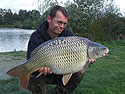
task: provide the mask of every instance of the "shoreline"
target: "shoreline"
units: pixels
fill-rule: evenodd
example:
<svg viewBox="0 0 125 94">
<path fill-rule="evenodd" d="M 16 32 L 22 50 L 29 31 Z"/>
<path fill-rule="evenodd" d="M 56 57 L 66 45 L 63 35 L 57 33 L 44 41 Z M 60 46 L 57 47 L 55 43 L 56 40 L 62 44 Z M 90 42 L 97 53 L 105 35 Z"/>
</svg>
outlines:
<svg viewBox="0 0 125 94">
<path fill-rule="evenodd" d="M 0 54 L 5 53 L 26 53 L 26 51 L 19 51 L 13 50 L 15 51 L 5 52 L 0 52 Z"/>
</svg>

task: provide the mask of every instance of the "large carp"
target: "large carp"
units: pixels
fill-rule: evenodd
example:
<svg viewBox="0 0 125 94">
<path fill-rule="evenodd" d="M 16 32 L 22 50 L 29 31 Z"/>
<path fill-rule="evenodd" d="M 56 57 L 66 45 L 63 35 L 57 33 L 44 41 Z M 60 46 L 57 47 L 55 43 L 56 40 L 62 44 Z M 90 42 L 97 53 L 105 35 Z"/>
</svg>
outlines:
<svg viewBox="0 0 125 94">
<path fill-rule="evenodd" d="M 46 67 L 50 68 L 53 73 L 63 75 L 63 76 L 62 80 L 64 85 L 66 85 L 73 73 L 79 72 L 80 70 L 83 74 L 89 64 L 89 62 L 92 62 L 96 60 L 96 58 L 98 58 L 107 55 L 109 51 L 108 48 L 98 43 L 94 42 L 92 42 L 86 38 L 75 36 L 70 36 L 68 37 L 59 37 L 45 42 L 36 48 L 31 54 L 31 58 L 28 60 L 23 64 L 15 67 L 8 71 L 7 74 L 14 77 L 19 77 L 21 85 L 24 89 L 28 89 L 27 88 L 29 81 L 30 76 L 33 72 L 37 71 L 42 67 Z"/>
</svg>

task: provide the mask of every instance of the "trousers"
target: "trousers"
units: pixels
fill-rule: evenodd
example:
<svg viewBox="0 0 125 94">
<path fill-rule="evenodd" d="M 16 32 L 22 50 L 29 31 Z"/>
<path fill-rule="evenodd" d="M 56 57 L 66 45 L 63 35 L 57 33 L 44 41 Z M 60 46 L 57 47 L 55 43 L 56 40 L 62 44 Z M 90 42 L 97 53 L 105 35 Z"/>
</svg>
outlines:
<svg viewBox="0 0 125 94">
<path fill-rule="evenodd" d="M 32 75 L 30 78 L 29 82 L 28 89 L 29 90 L 33 93 L 31 94 L 46 94 L 46 86 L 47 84 L 51 84 L 56 85 L 55 90 L 55 94 L 71 94 L 76 88 L 82 79 L 84 77 L 85 73 L 82 74 L 81 72 L 76 72 L 78 73 L 74 73 L 71 77 L 68 83 L 64 86 L 62 82 L 62 79 L 63 75 L 50 74 L 45 76 L 46 75 L 42 75 L 38 78 L 36 78 L 36 75 Z"/>
</svg>

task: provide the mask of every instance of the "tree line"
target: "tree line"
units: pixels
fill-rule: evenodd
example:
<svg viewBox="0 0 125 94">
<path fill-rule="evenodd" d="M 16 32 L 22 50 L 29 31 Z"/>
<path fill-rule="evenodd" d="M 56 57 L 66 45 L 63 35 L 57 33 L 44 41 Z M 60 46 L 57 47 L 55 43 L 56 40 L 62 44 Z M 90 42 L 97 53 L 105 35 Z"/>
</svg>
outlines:
<svg viewBox="0 0 125 94">
<path fill-rule="evenodd" d="M 67 8 L 67 10 L 68 8 L 71 15 L 71 18 L 69 24 L 70 29 L 77 35 L 86 37 L 92 40 L 97 40 L 104 41 L 108 40 L 117 39 L 117 40 L 122 39 L 124 34 L 125 34 L 125 19 L 122 15 L 117 7 L 111 2 L 107 3 L 105 2 L 106 0 L 74 0 L 74 3 L 70 4 Z M 108 1 L 110 0 L 107 0 Z"/>
<path fill-rule="evenodd" d="M 111 2 L 105 2 L 110 0 L 73 0 L 73 2 L 69 2 L 71 1 L 69 0 L 63 4 L 64 6 L 68 11 L 70 15 L 70 17 L 67 25 L 67 29 L 68 29 L 74 33 L 74 35 L 82 36 L 94 41 L 102 41 L 117 40 L 125 38 L 125 17 L 123 17 L 121 13 L 117 7 Z M 63 3 L 59 1 L 61 0 L 38 0 L 39 1 L 38 4 L 39 9 L 38 11 L 36 10 L 28 11 L 28 12 L 25 10 L 20 10 L 18 14 L 16 13 L 12 13 L 12 11 L 10 10 L 0 9 L 0 25 L 9 25 L 20 28 L 31 28 L 35 29 L 39 26 L 42 21 L 46 20 L 47 14 L 48 16 L 49 11 L 53 6 L 58 4 L 59 5 Z M 40 3 L 43 2 L 44 1 L 44 3 Z M 111 0 L 112 1 L 114 0 Z"/>
<path fill-rule="evenodd" d="M 24 10 L 19 10 L 19 12 L 18 13 L 14 13 L 10 10 L 12 9 L 4 9 L 0 8 L 0 27 L 11 27 L 18 28 L 31 29 L 35 29 L 40 23 L 41 15 L 39 11 L 35 10 L 30 11 Z"/>
</svg>

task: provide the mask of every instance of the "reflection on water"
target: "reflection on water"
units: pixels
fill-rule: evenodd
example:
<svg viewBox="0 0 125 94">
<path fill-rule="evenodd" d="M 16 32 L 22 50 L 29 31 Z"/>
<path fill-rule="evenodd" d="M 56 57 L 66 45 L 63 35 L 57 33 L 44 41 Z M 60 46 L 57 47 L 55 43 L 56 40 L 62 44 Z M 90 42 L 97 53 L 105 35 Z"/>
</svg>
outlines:
<svg viewBox="0 0 125 94">
<path fill-rule="evenodd" d="M 34 30 L 19 29 L 15 28 L 0 28 L 0 52 L 8 52 L 16 50 L 17 51 L 26 51 L 27 49 L 28 42 L 31 34 Z"/>
</svg>

